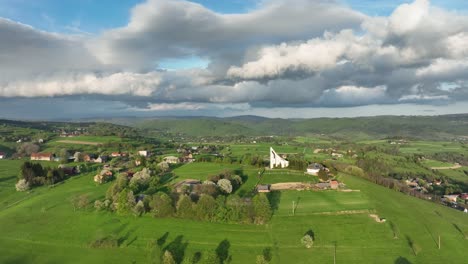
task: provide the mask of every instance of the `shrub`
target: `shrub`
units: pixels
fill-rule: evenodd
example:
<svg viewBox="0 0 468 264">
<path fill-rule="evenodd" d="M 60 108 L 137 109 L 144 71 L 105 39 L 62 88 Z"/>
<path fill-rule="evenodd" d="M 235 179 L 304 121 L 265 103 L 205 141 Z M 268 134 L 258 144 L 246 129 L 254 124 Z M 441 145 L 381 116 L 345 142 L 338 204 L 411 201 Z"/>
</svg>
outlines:
<svg viewBox="0 0 468 264">
<path fill-rule="evenodd" d="M 108 236 L 108 237 L 99 238 L 95 240 L 90 243 L 90 247 L 95 248 L 113 248 L 118 247 L 118 239 L 112 236 Z"/>
<path fill-rule="evenodd" d="M 15 184 L 16 190 L 21 192 L 26 191 L 30 189 L 30 186 L 28 182 L 24 179 L 21 179 Z"/>
</svg>

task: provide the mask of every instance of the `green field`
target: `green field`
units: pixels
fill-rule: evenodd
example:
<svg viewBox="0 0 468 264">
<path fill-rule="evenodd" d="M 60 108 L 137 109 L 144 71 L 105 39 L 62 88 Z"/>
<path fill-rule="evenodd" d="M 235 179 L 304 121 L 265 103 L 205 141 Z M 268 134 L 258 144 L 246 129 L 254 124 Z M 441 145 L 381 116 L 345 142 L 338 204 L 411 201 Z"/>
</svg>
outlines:
<svg viewBox="0 0 468 264">
<path fill-rule="evenodd" d="M 93 183 L 92 174 L 74 177 L 54 188 L 40 187 L 28 193 L 15 193 L 14 186 L 20 161 L 0 161 L 0 198 L 2 202 L 0 209 L 0 263 L 158 263 L 159 248 L 153 244 L 167 233 L 164 246 L 177 246 L 183 256 L 191 256 L 197 252 L 215 251 L 223 240 L 228 240 L 227 253 L 233 257 L 231 263 L 255 263 L 255 255 L 260 255 L 265 248 L 270 248 L 272 255 L 272 263 L 332 263 L 336 245 L 336 263 L 466 263 L 468 242 L 468 215 L 452 209 L 404 195 L 349 175 L 338 176 L 351 188 L 360 192 L 334 192 L 289 191 L 271 194 L 274 211 L 274 216 L 270 223 L 265 226 L 212 223 L 178 219 L 154 219 L 149 214 L 139 218 L 89 210 L 74 211 L 70 201 L 71 196 L 87 194 L 93 199 L 103 197 L 109 184 L 97 186 Z M 173 171 L 181 178 L 196 178 L 219 172 L 225 168 L 236 169 L 240 167 L 206 163 L 193 163 L 181 167 Z M 119 246 L 115 248 L 93 248 L 88 245 L 101 236 L 113 236 L 119 238 Z M 300 238 L 309 230 L 314 232 L 315 240 L 313 249 L 304 249 L 300 243 Z M 368 216 L 369 212 L 387 218 L 387 223 L 378 223 Z M 438 250 L 436 241 L 441 235 L 442 249 Z M 297 206 L 294 217 L 291 210 L 293 200 Z M 400 258 L 406 258 L 409 262 L 395 262 Z M 248 168 L 249 173 L 255 174 L 254 168 Z"/>
<path fill-rule="evenodd" d="M 287 170 L 273 170 L 271 171 L 266 171 L 263 175 L 261 181 L 262 184 L 271 184 L 285 182 L 318 182 L 318 177 L 305 174 L 304 172 L 291 171 Z"/>
<path fill-rule="evenodd" d="M 434 160 L 430 160 L 428 159 L 421 162 L 424 166 L 425 166 L 429 168 L 434 167 L 450 167 L 454 166 L 454 164 L 440 161 Z"/>
<path fill-rule="evenodd" d="M 199 163 L 192 163 L 186 164 L 178 168 L 173 171 L 176 177 L 172 182 L 177 182 L 186 179 L 198 179 L 202 181 L 207 180 L 208 176 L 215 175 L 227 170 L 232 171 L 240 175 L 244 179 L 244 183 L 242 185 L 237 191 L 238 195 L 243 195 L 253 190 L 258 182 L 258 174 L 261 169 L 250 166 L 244 166 L 237 164 L 230 164 L 212 163 L 203 162 Z"/>
</svg>

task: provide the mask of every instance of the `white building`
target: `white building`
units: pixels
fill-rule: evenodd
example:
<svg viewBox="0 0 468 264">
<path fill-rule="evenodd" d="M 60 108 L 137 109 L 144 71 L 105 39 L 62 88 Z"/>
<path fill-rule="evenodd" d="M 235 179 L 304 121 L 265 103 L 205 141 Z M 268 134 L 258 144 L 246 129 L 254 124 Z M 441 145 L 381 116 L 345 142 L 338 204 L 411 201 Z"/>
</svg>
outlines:
<svg viewBox="0 0 468 264">
<path fill-rule="evenodd" d="M 0 159 L 4 159 L 6 156 L 7 155 L 3 152 L 0 152 Z"/>
<path fill-rule="evenodd" d="M 138 153 L 140 156 L 147 157 L 149 156 L 149 152 L 146 150 L 142 150 L 138 151 Z"/>
<path fill-rule="evenodd" d="M 273 148 L 270 147 L 270 169 L 277 168 L 275 167 L 285 168 L 289 166 L 289 161 L 288 161 L 284 159 L 275 152 Z"/>
<path fill-rule="evenodd" d="M 307 174 L 313 175 L 317 176 L 320 170 L 324 168 L 323 165 L 316 163 L 312 163 L 314 164 L 310 164 L 307 168 Z"/>
</svg>

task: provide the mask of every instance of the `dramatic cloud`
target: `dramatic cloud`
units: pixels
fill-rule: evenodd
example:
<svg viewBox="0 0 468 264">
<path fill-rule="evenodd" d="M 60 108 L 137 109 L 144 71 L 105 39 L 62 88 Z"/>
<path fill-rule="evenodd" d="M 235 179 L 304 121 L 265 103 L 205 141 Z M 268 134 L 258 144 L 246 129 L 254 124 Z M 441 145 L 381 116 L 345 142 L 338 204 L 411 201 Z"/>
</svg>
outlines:
<svg viewBox="0 0 468 264">
<path fill-rule="evenodd" d="M 107 30 L 95 35 L 69 35 L 41 31 L 27 25 L 0 18 L 0 99 L 59 97 L 64 100 L 78 97 L 101 102 L 119 102 L 131 111 L 180 113 L 191 110 L 206 113 L 230 112 L 280 107 L 343 107 L 382 104 L 414 103 L 419 104 L 453 104 L 457 101 L 468 100 L 468 16 L 434 7 L 428 0 L 417 0 L 409 4 L 401 4 L 389 17 L 370 17 L 342 5 L 338 1 L 316 0 L 263 0 L 255 9 L 243 14 L 221 14 L 195 3 L 179 0 L 149 0 L 132 8 L 128 25 Z M 158 68 L 164 59 L 182 60 L 197 57 L 210 61 L 208 68 L 166 71 Z"/>
</svg>

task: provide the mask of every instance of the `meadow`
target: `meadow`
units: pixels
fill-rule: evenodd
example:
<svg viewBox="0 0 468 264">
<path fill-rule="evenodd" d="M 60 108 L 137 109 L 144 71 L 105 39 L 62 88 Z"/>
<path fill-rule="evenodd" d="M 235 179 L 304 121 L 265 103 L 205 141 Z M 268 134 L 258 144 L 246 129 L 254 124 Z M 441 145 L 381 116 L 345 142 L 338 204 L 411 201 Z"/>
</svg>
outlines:
<svg viewBox="0 0 468 264">
<path fill-rule="evenodd" d="M 75 195 L 88 194 L 91 199 L 102 198 L 109 184 L 95 185 L 91 174 L 76 176 L 55 187 L 39 187 L 28 193 L 18 193 L 13 189 L 20 161 L 0 161 L 0 222 L 2 229 L 0 240 L 0 263 L 158 263 L 162 248 L 177 248 L 181 256 L 188 257 L 200 253 L 220 251 L 232 256 L 232 263 L 254 263 L 256 255 L 261 255 L 264 250 L 271 252 L 271 263 L 333 263 L 334 254 L 338 263 L 466 263 L 468 240 L 468 215 L 446 207 L 404 195 L 353 176 L 341 174 L 339 178 L 356 192 L 314 191 L 287 191 L 270 194 L 274 209 L 274 216 L 269 224 L 262 226 L 201 222 L 174 218 L 158 219 L 146 214 L 142 217 L 124 216 L 103 212 L 96 212 L 91 208 L 74 211 L 70 201 Z M 239 169 L 239 167 L 210 163 L 194 163 L 177 168 L 174 173 L 181 178 L 201 177 L 227 169 Z M 118 237 L 118 246 L 110 248 L 93 248 L 89 244 L 102 237 Z M 305 249 L 300 243 L 300 239 L 308 230 L 314 233 L 315 241 L 312 249 Z M 387 219 L 386 223 L 378 223 L 370 217 L 371 212 Z M 243 168 L 254 180 L 256 170 L 252 168 Z M 440 234 L 442 247 L 438 250 L 438 238 Z M 287 174 L 283 173 L 284 181 L 290 181 Z M 292 212 L 293 200 L 296 206 L 294 216 Z"/>
</svg>

